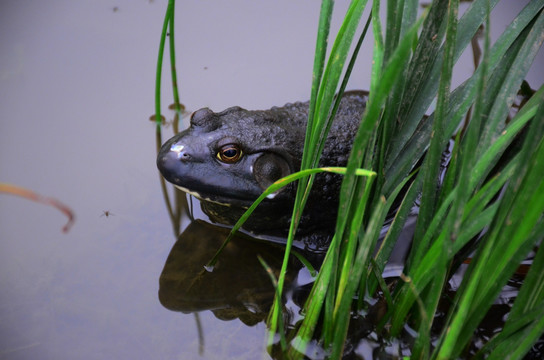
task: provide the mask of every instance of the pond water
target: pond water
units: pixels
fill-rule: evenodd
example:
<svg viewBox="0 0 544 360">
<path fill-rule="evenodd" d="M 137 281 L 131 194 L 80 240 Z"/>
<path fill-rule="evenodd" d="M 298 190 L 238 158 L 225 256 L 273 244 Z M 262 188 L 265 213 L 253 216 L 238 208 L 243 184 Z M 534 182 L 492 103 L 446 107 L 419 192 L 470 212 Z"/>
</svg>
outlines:
<svg viewBox="0 0 544 360">
<path fill-rule="evenodd" d="M 0 182 L 15 184 L 62 201 L 75 211 L 76 221 L 68 233 L 61 232 L 66 218 L 55 209 L 9 195 L 0 194 L 0 359 L 247 359 L 266 358 L 264 317 L 269 288 L 257 279 L 250 285 L 255 291 L 233 300 L 214 284 L 208 288 L 190 284 L 194 290 L 214 291 L 215 303 L 204 304 L 176 297 L 176 286 L 186 286 L 187 281 L 167 259 L 188 253 L 176 239 L 162 196 L 156 162 L 154 125 L 147 119 L 154 111 L 154 89 L 156 57 L 166 2 L 157 0 L 43 1 L 3 0 L 0 6 Z M 316 1 L 253 2 L 249 0 L 225 1 L 179 1 L 176 10 L 176 39 L 181 100 L 190 111 L 206 106 L 218 111 L 235 104 L 252 109 L 262 109 L 292 101 L 308 99 L 319 5 Z M 363 55 L 349 88 L 367 88 L 371 58 Z M 497 32 L 521 7 L 521 2 L 509 2 L 497 11 Z M 542 53 L 529 77 L 534 87 L 544 82 Z M 173 101 L 166 72 L 163 89 L 163 109 Z M 469 57 L 458 69 L 461 78 L 472 71 Z M 345 12 L 347 2 L 337 2 L 337 16 Z M 246 314 L 224 311 L 225 304 Z M 198 244 L 200 227 L 208 226 L 196 222 Z M 273 258 L 275 249 L 266 252 Z"/>
</svg>

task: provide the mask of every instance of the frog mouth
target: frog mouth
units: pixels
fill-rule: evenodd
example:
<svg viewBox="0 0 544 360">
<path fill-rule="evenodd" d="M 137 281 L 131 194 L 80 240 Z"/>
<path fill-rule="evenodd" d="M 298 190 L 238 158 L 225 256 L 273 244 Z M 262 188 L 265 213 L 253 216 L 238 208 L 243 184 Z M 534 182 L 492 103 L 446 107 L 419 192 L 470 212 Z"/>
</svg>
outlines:
<svg viewBox="0 0 544 360">
<path fill-rule="evenodd" d="M 195 197 L 199 200 L 214 203 L 220 205 L 229 207 L 234 206 L 239 206 L 246 209 L 250 206 L 252 202 L 248 200 L 245 200 L 229 198 L 222 196 L 209 196 L 190 189 L 184 187 L 179 185 L 174 185 L 176 188 L 186 193 Z"/>
<path fill-rule="evenodd" d="M 250 207 L 257 198 L 252 200 L 248 199 L 244 199 L 232 197 L 214 195 L 212 196 L 195 191 L 179 185 L 173 184 L 176 188 L 196 198 L 201 201 L 205 201 L 224 206 L 230 207 L 234 206 L 246 209 Z M 274 199 L 279 192 L 280 191 L 267 195 L 265 201 L 270 198 L 270 200 Z"/>
</svg>

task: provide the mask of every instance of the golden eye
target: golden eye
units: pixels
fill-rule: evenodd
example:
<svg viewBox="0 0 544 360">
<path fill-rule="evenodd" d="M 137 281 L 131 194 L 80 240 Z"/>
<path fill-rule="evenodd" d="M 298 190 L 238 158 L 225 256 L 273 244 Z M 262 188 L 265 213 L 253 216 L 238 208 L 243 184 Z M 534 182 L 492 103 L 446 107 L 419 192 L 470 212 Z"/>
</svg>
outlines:
<svg viewBox="0 0 544 360">
<path fill-rule="evenodd" d="M 238 145 L 234 144 L 227 144 L 229 145 L 225 145 L 218 151 L 217 156 L 217 158 L 221 161 L 227 163 L 234 163 L 238 161 L 242 156 L 242 151 Z"/>
</svg>

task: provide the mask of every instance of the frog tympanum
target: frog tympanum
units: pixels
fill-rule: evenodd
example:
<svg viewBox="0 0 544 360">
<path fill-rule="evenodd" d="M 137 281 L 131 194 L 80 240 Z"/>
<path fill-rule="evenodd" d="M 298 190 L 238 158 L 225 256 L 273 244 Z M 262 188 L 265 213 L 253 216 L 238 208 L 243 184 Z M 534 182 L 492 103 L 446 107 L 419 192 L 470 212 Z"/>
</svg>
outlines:
<svg viewBox="0 0 544 360">
<path fill-rule="evenodd" d="M 177 187 L 199 199 L 203 210 L 215 223 L 233 225 L 258 196 L 272 183 L 285 176 L 299 170 L 301 161 L 309 106 L 309 102 L 299 102 L 262 111 L 250 111 L 236 106 L 217 113 L 205 107 L 192 114 L 189 128 L 170 139 L 162 146 L 157 159 L 157 165 L 163 176 Z M 345 166 L 367 99 L 365 92 L 353 91 L 344 94 L 324 147 L 320 166 Z M 326 232 L 333 228 L 336 217 L 341 176 L 327 173 L 317 175 L 297 233 L 305 237 Z M 242 228 L 254 233 L 284 237 L 289 227 L 296 188 L 295 183 L 291 183 L 263 201 Z"/>
</svg>

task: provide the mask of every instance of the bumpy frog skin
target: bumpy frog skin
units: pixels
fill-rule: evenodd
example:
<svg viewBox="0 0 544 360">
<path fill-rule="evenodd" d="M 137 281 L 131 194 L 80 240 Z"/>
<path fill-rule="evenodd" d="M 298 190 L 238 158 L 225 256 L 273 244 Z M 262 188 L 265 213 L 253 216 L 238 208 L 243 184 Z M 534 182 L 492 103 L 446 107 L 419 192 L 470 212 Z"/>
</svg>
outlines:
<svg viewBox="0 0 544 360">
<path fill-rule="evenodd" d="M 193 113 L 189 128 L 170 139 L 162 146 L 157 159 L 157 166 L 164 177 L 180 189 L 193 195 L 200 199 L 203 210 L 214 222 L 230 225 L 234 224 L 249 205 L 272 183 L 282 177 L 299 170 L 302 155 L 309 103 L 299 102 L 262 111 L 252 111 L 234 106 L 216 114 L 206 107 Z M 343 97 L 324 148 L 320 166 L 345 166 L 349 155 L 349 151 L 366 103 L 366 95 L 362 92 L 348 92 Z M 299 228 L 299 233 L 321 232 L 333 226 L 336 216 L 338 196 L 341 180 L 339 175 L 322 174 L 317 176 Z M 295 193 L 295 184 L 290 184 L 263 202 L 243 228 L 255 233 L 284 236 L 289 225 Z"/>
</svg>

